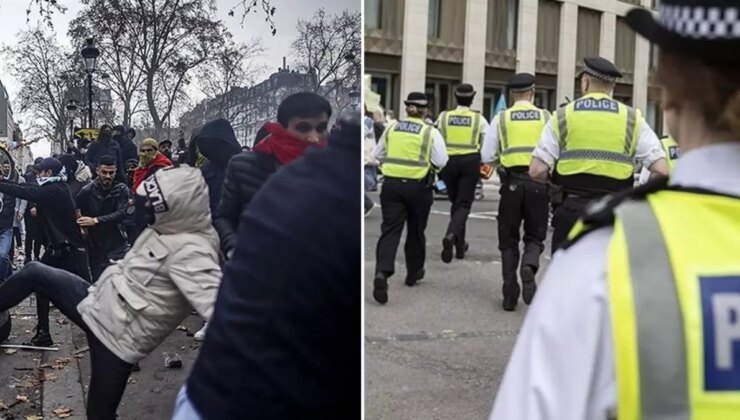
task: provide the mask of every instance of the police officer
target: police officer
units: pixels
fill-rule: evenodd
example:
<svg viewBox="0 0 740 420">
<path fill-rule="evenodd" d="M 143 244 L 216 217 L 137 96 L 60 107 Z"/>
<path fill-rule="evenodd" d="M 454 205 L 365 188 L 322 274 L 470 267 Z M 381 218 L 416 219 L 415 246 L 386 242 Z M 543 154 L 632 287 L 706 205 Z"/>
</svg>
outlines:
<svg viewBox="0 0 740 420">
<path fill-rule="evenodd" d="M 408 118 L 399 120 L 388 127 L 381 137 L 375 151 L 376 158 L 381 164 L 384 180 L 380 196 L 382 215 L 381 235 L 377 245 L 373 296 L 378 303 L 385 304 L 388 299 L 388 279 L 395 271 L 395 258 L 404 225 L 407 224 L 407 235 L 405 247 L 405 259 L 407 270 L 405 285 L 413 286 L 424 277 L 424 267 L 426 247 L 425 231 L 433 200 L 432 186 L 435 168 L 440 169 L 444 167 L 448 159 L 442 136 L 436 128 L 424 122 L 423 117 L 427 114 L 428 102 L 425 93 L 411 92 L 405 102 Z"/>
<path fill-rule="evenodd" d="M 475 197 L 476 186 L 480 178 L 480 155 L 481 145 L 487 129 L 487 121 L 481 114 L 470 109 L 476 93 L 472 85 L 465 83 L 456 88 L 455 94 L 458 105 L 456 109 L 445 111 L 441 114 L 436 124 L 445 140 L 449 161 L 440 175 L 446 186 L 448 197 L 451 203 L 450 220 L 443 242 L 443 248 L 441 258 L 443 262 L 449 263 L 452 259 L 454 245 L 456 253 L 455 257 L 462 260 L 469 246 L 465 240 L 466 223 Z"/>
<path fill-rule="evenodd" d="M 550 118 L 550 113 L 533 105 L 535 85 L 535 77 L 528 73 L 518 73 L 509 80 L 508 86 L 514 105 L 494 117 L 483 150 L 483 161 L 489 163 L 498 158 L 501 178 L 500 198 L 498 212 L 498 237 L 502 260 L 503 294 L 503 308 L 508 311 L 515 311 L 520 292 L 520 288 L 517 277 L 517 270 L 520 266 L 520 233 L 523 223 L 524 237 L 524 250 L 521 260 L 522 297 L 526 305 L 530 304 L 536 290 L 535 275 L 539 267 L 539 258 L 544 249 L 544 242 L 546 238 L 549 207 L 549 199 L 547 185 L 533 180 L 527 174 L 533 151 L 539 139 L 542 130 Z"/>
<path fill-rule="evenodd" d="M 740 234 L 740 67 L 740 33 L 715 23 L 728 21 L 738 28 L 738 1 L 700 2 L 689 0 L 662 0 L 656 18 L 646 9 L 631 10 L 625 20 L 634 30 L 660 47 L 658 71 L 663 89 L 663 107 L 677 114 L 669 129 L 683 151 L 668 181 L 658 179 L 634 191 L 614 195 L 590 208 L 583 222 L 589 229 L 565 249 L 555 255 L 538 293 L 537 302 L 527 316 L 496 398 L 491 419 L 545 420 L 638 419 L 730 420 L 740 418 L 740 256 L 737 251 Z"/>
<path fill-rule="evenodd" d="M 661 136 L 660 142 L 665 154 L 669 172 L 672 170 L 681 153 L 677 142 L 670 135 Z M 644 185 L 650 180 L 650 171 L 644 167 L 641 170 L 638 185 Z M 673 112 L 669 111 L 664 111 L 664 118 L 667 126 L 672 126 L 676 123 L 673 120 L 675 117 Z"/>
<path fill-rule="evenodd" d="M 552 170 L 552 182 L 562 187 L 563 195 L 561 203 L 554 203 L 552 247 L 553 253 L 561 246 L 587 203 L 610 193 L 630 188 L 634 185 L 634 160 L 639 161 L 653 173 L 666 176 L 668 172 L 664 153 L 657 137 L 638 110 L 618 102 L 611 97 L 617 78 L 623 77 L 613 63 L 601 57 L 584 58 L 585 69 L 581 74 L 581 86 L 584 96 L 564 107 L 558 109 L 542 133 L 538 146 L 534 151 L 529 171 L 531 177 L 544 183 L 548 181 Z"/>
</svg>

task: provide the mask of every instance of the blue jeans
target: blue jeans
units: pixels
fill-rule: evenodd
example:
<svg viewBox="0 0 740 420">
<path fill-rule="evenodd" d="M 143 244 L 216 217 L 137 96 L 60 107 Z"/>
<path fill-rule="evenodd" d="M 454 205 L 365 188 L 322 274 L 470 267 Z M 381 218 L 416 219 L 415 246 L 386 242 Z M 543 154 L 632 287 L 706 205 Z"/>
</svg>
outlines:
<svg viewBox="0 0 740 420">
<path fill-rule="evenodd" d="M 14 228 L 11 227 L 0 230 L 0 279 L 4 279 L 10 276 L 11 272 L 11 268 L 9 255 L 12 245 L 13 233 L 13 229 Z"/>
<path fill-rule="evenodd" d="M 368 165 L 364 166 L 364 170 L 365 178 L 364 176 L 365 184 L 365 190 L 366 192 L 372 189 L 376 186 L 377 182 L 377 167 Z"/>
<path fill-rule="evenodd" d="M 187 389 L 184 385 L 179 392 L 177 398 L 176 402 L 176 406 L 173 415 L 173 420 L 202 420 L 202 418 L 195 408 L 192 404 L 187 395 Z"/>
</svg>

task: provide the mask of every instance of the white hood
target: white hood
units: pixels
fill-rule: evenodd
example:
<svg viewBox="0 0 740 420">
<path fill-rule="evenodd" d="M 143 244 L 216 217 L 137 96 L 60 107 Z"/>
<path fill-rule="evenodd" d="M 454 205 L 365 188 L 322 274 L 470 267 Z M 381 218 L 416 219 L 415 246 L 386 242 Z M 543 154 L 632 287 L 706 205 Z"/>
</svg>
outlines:
<svg viewBox="0 0 740 420">
<path fill-rule="evenodd" d="M 155 222 L 151 227 L 161 234 L 171 234 L 191 232 L 200 232 L 211 228 L 211 217 L 209 203 L 209 191 L 200 170 L 184 165 L 179 167 L 172 167 L 161 169 L 141 183 L 136 191 L 137 195 L 149 197 L 155 216 Z"/>
</svg>

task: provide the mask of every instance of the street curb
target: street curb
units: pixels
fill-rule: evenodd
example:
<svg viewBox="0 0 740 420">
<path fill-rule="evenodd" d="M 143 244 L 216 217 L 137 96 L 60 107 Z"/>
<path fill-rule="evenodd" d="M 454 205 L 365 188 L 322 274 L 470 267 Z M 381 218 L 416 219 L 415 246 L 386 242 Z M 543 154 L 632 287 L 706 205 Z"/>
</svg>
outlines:
<svg viewBox="0 0 740 420">
<path fill-rule="evenodd" d="M 74 354 L 75 348 L 73 341 L 73 326 L 71 322 L 61 325 L 54 321 L 54 317 L 60 315 L 58 311 L 53 311 L 50 329 L 59 350 L 58 352 L 44 352 L 41 363 L 54 365 L 55 361 L 69 359 L 64 369 L 43 368 L 44 374 L 55 374 L 57 379 L 43 382 L 42 403 L 43 418 L 48 419 L 58 418 L 52 411 L 63 406 L 72 410 L 67 420 L 86 420 L 86 414 L 83 387 L 78 361 Z"/>
</svg>

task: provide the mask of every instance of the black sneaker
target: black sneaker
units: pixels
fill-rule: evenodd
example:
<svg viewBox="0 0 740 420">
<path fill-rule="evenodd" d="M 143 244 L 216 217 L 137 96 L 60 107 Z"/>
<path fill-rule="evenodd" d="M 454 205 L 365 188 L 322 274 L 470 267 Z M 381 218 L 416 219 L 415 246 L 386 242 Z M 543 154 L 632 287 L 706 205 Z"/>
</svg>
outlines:
<svg viewBox="0 0 740 420">
<path fill-rule="evenodd" d="M 373 296 L 376 301 L 381 304 L 387 303 L 388 299 L 388 287 L 387 276 L 383 273 L 377 273 L 374 279 L 374 283 Z"/>
<path fill-rule="evenodd" d="M 466 253 L 468 252 L 469 248 L 469 243 L 467 242 L 466 241 L 462 247 L 456 246 L 456 256 L 454 256 L 458 259 L 464 259 Z"/>
<path fill-rule="evenodd" d="M 453 246 L 455 242 L 455 238 L 453 234 L 449 234 L 444 237 L 442 242 L 443 246 L 443 249 L 441 254 L 441 258 L 444 263 L 450 263 L 452 260 L 453 250 Z"/>
<path fill-rule="evenodd" d="M 12 328 L 12 323 L 9 311 L 0 312 L 0 343 L 5 342 L 9 336 Z"/>
<path fill-rule="evenodd" d="M 32 337 L 30 341 L 23 344 L 27 345 L 39 347 L 50 347 L 54 345 L 52 338 L 50 334 L 47 330 L 38 328 L 36 334 Z"/>
<path fill-rule="evenodd" d="M 525 304 L 530 305 L 536 292 L 537 287 L 535 279 L 535 273 L 533 267 L 526 265 L 521 268 L 520 274 L 522 282 L 522 298 Z"/>
<path fill-rule="evenodd" d="M 422 269 L 412 275 L 411 273 L 407 274 L 406 278 L 405 283 L 408 287 L 412 287 L 417 284 L 417 282 L 423 279 L 425 275 L 425 271 L 426 270 Z"/>
</svg>

